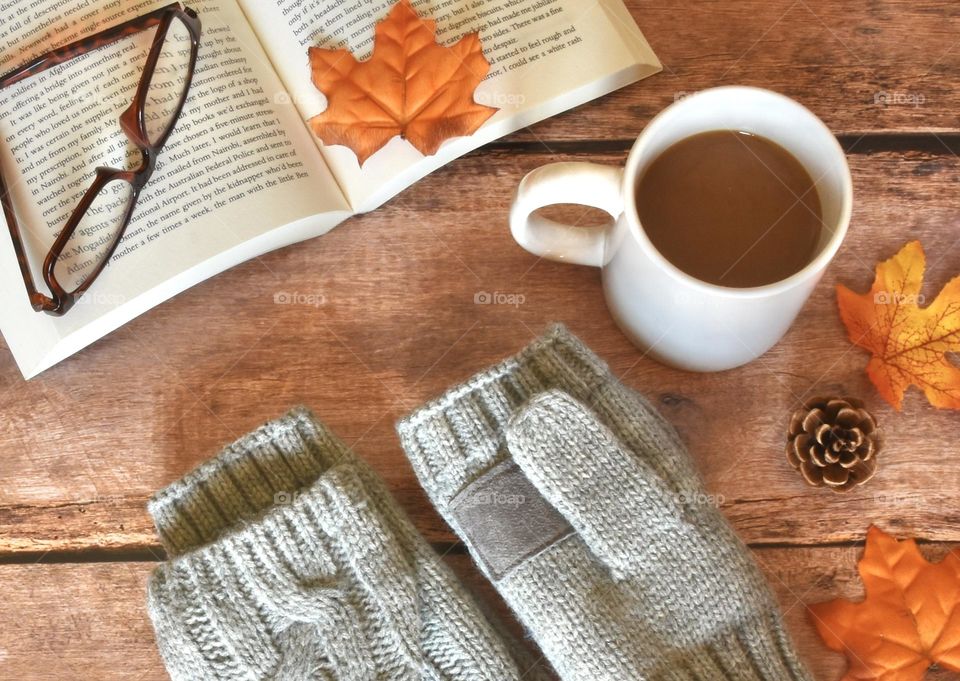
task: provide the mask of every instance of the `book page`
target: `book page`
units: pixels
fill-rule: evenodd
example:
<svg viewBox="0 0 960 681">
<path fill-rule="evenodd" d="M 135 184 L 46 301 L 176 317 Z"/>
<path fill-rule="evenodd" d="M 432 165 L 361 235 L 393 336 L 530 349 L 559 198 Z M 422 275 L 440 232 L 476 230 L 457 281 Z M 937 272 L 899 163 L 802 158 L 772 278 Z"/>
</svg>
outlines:
<svg viewBox="0 0 960 681">
<path fill-rule="evenodd" d="M 159 157 L 154 174 L 140 194 L 131 221 L 109 264 L 77 306 L 59 319 L 31 310 L 6 228 L 0 228 L 0 326 L 24 373 L 41 364 L 59 341 L 80 333 L 87 342 L 182 289 L 246 258 L 292 240 L 291 234 L 263 239 L 282 226 L 295 225 L 298 237 L 324 232 L 349 214 L 345 199 L 295 110 L 272 99 L 283 88 L 235 0 L 190 0 L 202 20 L 201 44 L 195 75 L 184 110 Z M 0 90 L 0 162 L 14 205 L 37 286 L 47 292 L 39 271 L 46 254 L 94 179 L 96 166 L 133 170 L 143 164 L 141 154 L 120 130 L 119 117 L 133 100 L 156 29 L 148 29 Z M 27 3 L 0 3 L 0 74 L 53 48 L 167 4 L 164 0 L 46 0 Z M 118 218 L 128 204 L 129 185 L 114 181 L 93 206 L 57 264 L 58 280 L 68 289 L 79 283 L 96 262 L 105 244 L 113 241 Z M 189 57 L 189 34 L 177 23 L 151 89 L 149 122 L 174 108 L 180 97 L 164 95 L 168 64 Z"/>
<path fill-rule="evenodd" d="M 440 43 L 451 44 L 467 33 L 478 31 L 492 70 L 474 95 L 477 102 L 501 108 L 474 136 L 447 140 L 436 155 L 426 158 L 401 138 L 396 138 L 360 167 L 353 152 L 341 146 L 320 147 L 356 212 L 369 211 L 427 173 L 482 144 L 611 91 L 660 70 L 659 63 L 621 0 L 418 0 L 413 3 L 421 16 L 436 19 Z M 325 110 L 326 100 L 311 83 L 307 47 L 347 48 L 360 60 L 372 53 L 375 24 L 386 15 L 394 0 L 353 0 L 349 2 L 331 2 L 327 0 L 238 0 L 305 121 Z"/>
</svg>

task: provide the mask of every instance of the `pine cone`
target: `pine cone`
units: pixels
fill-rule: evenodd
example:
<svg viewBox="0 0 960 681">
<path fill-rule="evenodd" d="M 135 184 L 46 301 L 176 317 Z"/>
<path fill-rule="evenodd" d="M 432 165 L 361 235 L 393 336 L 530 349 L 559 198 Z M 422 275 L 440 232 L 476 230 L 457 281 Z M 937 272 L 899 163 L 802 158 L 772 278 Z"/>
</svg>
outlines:
<svg viewBox="0 0 960 681">
<path fill-rule="evenodd" d="M 847 491 L 867 481 L 875 474 L 880 446 L 880 435 L 874 419 L 860 400 L 848 398 L 813 398 L 793 414 L 790 424 L 786 451 L 787 459 L 794 468 L 798 469 L 806 481 L 812 486 L 827 486 L 838 492 Z"/>
</svg>

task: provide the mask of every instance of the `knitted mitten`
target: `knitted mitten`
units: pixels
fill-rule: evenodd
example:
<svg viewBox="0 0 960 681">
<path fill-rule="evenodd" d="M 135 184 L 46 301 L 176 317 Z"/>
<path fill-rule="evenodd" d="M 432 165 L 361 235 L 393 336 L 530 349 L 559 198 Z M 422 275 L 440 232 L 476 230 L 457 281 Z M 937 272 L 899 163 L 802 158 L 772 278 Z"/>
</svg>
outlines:
<svg viewBox="0 0 960 681">
<path fill-rule="evenodd" d="M 617 381 L 593 353 L 559 326 L 515 357 L 479 375 L 402 421 L 398 427 L 405 450 L 429 495 L 565 680 L 798 681 L 809 679 L 782 627 L 774 601 L 750 554 L 706 496 L 677 435 L 644 399 Z"/>
<path fill-rule="evenodd" d="M 343 681 L 520 679 L 525 670 L 442 561 L 410 524 L 375 474 L 305 410 L 297 410 L 245 437 L 155 496 L 148 506 L 170 559 L 155 571 L 149 583 L 149 609 L 162 655 L 173 680 L 335 679 Z"/>
</svg>

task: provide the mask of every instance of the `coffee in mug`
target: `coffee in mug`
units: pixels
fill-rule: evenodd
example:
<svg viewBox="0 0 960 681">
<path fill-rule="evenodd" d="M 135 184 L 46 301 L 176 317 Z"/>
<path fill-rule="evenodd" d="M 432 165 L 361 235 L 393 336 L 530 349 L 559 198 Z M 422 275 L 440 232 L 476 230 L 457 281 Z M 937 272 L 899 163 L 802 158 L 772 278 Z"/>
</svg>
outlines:
<svg viewBox="0 0 960 681">
<path fill-rule="evenodd" d="M 815 183 L 803 165 L 783 147 L 762 136 L 736 130 L 716 130 L 695 134 L 670 146 L 652 161 L 638 180 L 635 196 L 636 206 L 642 228 L 660 254 L 685 273 L 714 285 L 741 288 L 761 286 L 788 278 L 810 263 L 816 251 L 822 232 L 822 209 Z"/>
</svg>

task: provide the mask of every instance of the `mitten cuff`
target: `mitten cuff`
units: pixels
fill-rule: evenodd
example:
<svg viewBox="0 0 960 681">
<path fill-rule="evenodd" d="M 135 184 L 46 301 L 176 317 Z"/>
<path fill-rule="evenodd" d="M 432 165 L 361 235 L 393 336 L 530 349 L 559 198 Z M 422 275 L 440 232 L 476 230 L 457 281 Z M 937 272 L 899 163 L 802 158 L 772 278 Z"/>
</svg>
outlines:
<svg viewBox="0 0 960 681">
<path fill-rule="evenodd" d="M 148 503 L 148 508 L 165 549 L 171 557 L 186 553 L 214 541 L 223 534 L 250 520 L 261 517 L 275 506 L 288 505 L 333 466 L 353 456 L 345 446 L 305 408 L 296 408 L 281 418 L 268 423 L 229 446 L 220 453 L 156 494 Z"/>
<path fill-rule="evenodd" d="M 545 334 L 514 356 L 481 373 L 429 403 L 398 423 L 397 428 L 404 448 L 422 484 L 435 504 L 443 510 L 466 484 L 506 457 L 505 433 L 510 419 L 530 398 L 551 388 L 559 388 L 585 402 L 595 399 L 603 386 L 614 381 L 605 363 L 561 325 L 555 325 Z"/>
</svg>

